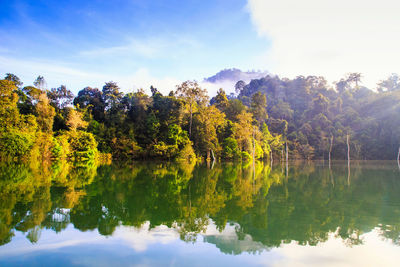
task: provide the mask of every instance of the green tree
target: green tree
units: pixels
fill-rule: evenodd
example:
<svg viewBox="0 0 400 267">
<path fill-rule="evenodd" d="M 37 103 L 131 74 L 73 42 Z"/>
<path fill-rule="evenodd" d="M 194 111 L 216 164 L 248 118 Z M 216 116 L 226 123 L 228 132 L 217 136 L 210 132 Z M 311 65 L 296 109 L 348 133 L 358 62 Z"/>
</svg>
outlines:
<svg viewBox="0 0 400 267">
<path fill-rule="evenodd" d="M 240 151 L 251 151 L 252 145 L 251 147 L 251 142 L 254 131 L 255 130 L 253 126 L 253 118 L 252 114 L 245 111 L 242 111 L 237 117 L 237 121 L 234 125 L 234 136 L 238 143 L 238 144 Z"/>
<path fill-rule="evenodd" d="M 104 114 L 105 106 L 102 95 L 102 92 L 98 89 L 97 88 L 85 87 L 85 88 L 78 92 L 78 94 L 74 99 L 73 103 L 75 106 L 79 106 L 81 108 L 87 108 L 90 112 L 90 113 L 96 121 L 100 122 L 104 122 Z"/>
<path fill-rule="evenodd" d="M 210 103 L 211 105 L 215 105 L 220 111 L 224 112 L 227 107 L 228 107 L 229 103 L 228 99 L 225 92 L 221 87 L 218 91 L 216 96 L 211 99 Z"/>
<path fill-rule="evenodd" d="M 35 84 L 33 85 L 41 90 L 45 90 L 47 85 L 47 83 L 43 76 L 41 76 L 39 75 L 36 80 L 35 80 L 33 84 Z"/>
<path fill-rule="evenodd" d="M 17 88 L 21 88 L 23 84 L 23 83 L 18 76 L 15 75 L 11 73 L 6 73 L 6 75 L 4 79 L 5 80 L 11 81 L 15 83 L 14 84 Z"/>
<path fill-rule="evenodd" d="M 38 101 L 35 108 L 37 122 L 39 126 L 42 131 L 48 133 L 52 132 L 55 113 L 55 108 L 50 105 L 50 101 L 45 93 L 42 93 L 39 97 Z"/>
<path fill-rule="evenodd" d="M 265 121 L 268 118 L 266 109 L 267 105 L 266 96 L 260 92 L 256 92 L 258 93 L 253 94 L 251 98 L 251 111 L 258 125 L 262 125 Z"/>
<path fill-rule="evenodd" d="M 271 152 L 277 151 L 282 148 L 283 143 L 281 140 L 281 135 L 273 136 L 270 132 L 266 123 L 263 123 L 262 128 L 262 140 L 261 140 L 264 157 L 269 157 Z"/>
<path fill-rule="evenodd" d="M 229 104 L 225 112 L 228 119 L 232 121 L 237 121 L 237 116 L 243 112 L 244 111 L 246 111 L 246 106 L 238 99 L 231 99 L 230 101 L 229 99 Z"/>
<path fill-rule="evenodd" d="M 350 73 L 348 74 L 347 75 L 347 82 L 352 83 L 356 84 L 355 85 L 355 88 L 358 89 L 359 87 L 358 83 L 361 81 L 362 74 L 360 73 Z"/>
<path fill-rule="evenodd" d="M 59 110 L 64 108 L 72 104 L 73 102 L 74 97 L 73 93 L 69 90 L 67 89 L 65 85 L 61 85 L 61 86 L 57 88 L 52 88 L 48 93 L 47 91 L 47 95 L 51 102 L 52 106 Z"/>
<path fill-rule="evenodd" d="M 88 123 L 81 118 L 83 117 L 82 113 L 75 109 L 70 108 L 68 112 L 66 125 L 68 126 L 70 130 L 75 131 L 78 129 L 84 129 L 87 127 Z"/>
<path fill-rule="evenodd" d="M 175 93 L 177 97 L 183 100 L 186 106 L 187 110 L 189 114 L 189 138 L 192 133 L 192 129 L 193 113 L 197 110 L 198 106 L 204 106 L 208 98 L 206 89 L 202 89 L 196 81 L 186 81 L 177 86 Z"/>
<path fill-rule="evenodd" d="M 102 90 L 102 98 L 105 105 L 105 110 L 116 109 L 120 103 L 120 102 L 122 98 L 122 94 L 120 91 L 120 89 L 116 83 L 112 81 L 108 82 L 106 82 Z"/>
<path fill-rule="evenodd" d="M 217 132 L 219 128 L 223 127 L 225 115 L 218 109 L 214 106 L 199 108 L 199 112 L 195 114 L 194 123 L 196 130 L 193 137 L 194 139 L 195 148 L 202 154 L 207 153 L 207 159 L 210 158 L 210 152 L 219 151 L 220 150 L 218 140 Z"/>
<path fill-rule="evenodd" d="M 237 140 L 231 137 L 227 137 L 229 138 L 225 138 L 223 144 L 223 155 L 222 153 L 223 158 L 228 159 L 236 159 L 240 158 L 240 151 L 238 145 Z"/>
<path fill-rule="evenodd" d="M 16 127 L 19 122 L 19 112 L 17 106 L 18 96 L 16 92 L 17 89 L 13 81 L 5 80 L 0 80 L 0 129 L 5 130 Z"/>
<path fill-rule="evenodd" d="M 397 73 L 393 73 L 386 79 L 381 81 L 376 85 L 378 86 L 377 88 L 379 92 L 390 91 L 388 92 L 393 91 L 400 90 L 400 78 Z"/>
</svg>

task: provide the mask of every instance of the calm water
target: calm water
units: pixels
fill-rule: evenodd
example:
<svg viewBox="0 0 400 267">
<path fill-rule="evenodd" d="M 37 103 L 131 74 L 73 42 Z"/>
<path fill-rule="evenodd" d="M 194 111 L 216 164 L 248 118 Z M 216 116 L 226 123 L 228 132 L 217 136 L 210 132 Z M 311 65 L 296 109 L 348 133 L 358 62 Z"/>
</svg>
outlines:
<svg viewBox="0 0 400 267">
<path fill-rule="evenodd" d="M 161 266 L 372 266 L 398 266 L 400 259 L 400 171 L 396 162 L 353 162 L 349 171 L 345 163 L 335 162 L 331 169 L 322 163 L 292 163 L 286 171 L 286 166 L 276 165 L 271 169 L 267 163 L 258 162 L 255 166 L 238 164 L 215 164 L 212 169 L 204 165 L 196 165 L 164 163 L 143 163 L 78 167 L 62 164 L 46 167 L 0 164 L 0 266 L 61 266 L 65 265 L 88 266 Z"/>
</svg>

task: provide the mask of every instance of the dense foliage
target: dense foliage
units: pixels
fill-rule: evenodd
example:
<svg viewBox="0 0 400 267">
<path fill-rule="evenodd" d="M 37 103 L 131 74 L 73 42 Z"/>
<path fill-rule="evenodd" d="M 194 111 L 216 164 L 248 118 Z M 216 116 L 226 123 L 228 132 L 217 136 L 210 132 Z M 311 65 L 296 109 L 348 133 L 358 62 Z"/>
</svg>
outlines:
<svg viewBox="0 0 400 267">
<path fill-rule="evenodd" d="M 33 155 L 45 159 L 56 159 L 87 160 L 96 157 L 97 152 L 112 154 L 115 159 L 142 159 L 149 158 L 191 160 L 196 158 L 241 160 L 282 158 L 287 145 L 290 158 L 327 158 L 346 159 L 348 138 L 351 157 L 361 159 L 396 159 L 400 138 L 400 82 L 396 74 L 378 84 L 378 92 L 373 91 L 359 85 L 361 74 L 353 73 L 336 83 L 336 88 L 329 87 L 324 77 L 298 77 L 292 80 L 271 76 L 253 80 L 248 84 L 240 80 L 235 87 L 239 96 L 228 98 L 223 88 L 210 100 L 205 89 L 201 88 L 195 81 L 185 81 L 167 95 L 163 95 L 155 88 L 151 86 L 151 95 L 147 95 L 143 89 L 124 94 L 115 82 L 106 82 L 102 89 L 87 87 L 79 91 L 76 97 L 64 86 L 47 90 L 44 78 L 40 75 L 32 86 L 23 86 L 19 78 L 13 74 L 6 74 L 5 79 L 0 81 L 0 141 L 0 158 L 19 159 Z"/>
<path fill-rule="evenodd" d="M 18 160 L 28 159 L 32 161 L 40 161 L 61 160 L 65 159 L 82 162 L 95 160 L 97 153 L 97 143 L 92 133 L 80 130 L 85 128 L 87 123 L 81 119 L 82 113 L 68 106 L 73 97 L 71 92 L 64 87 L 48 91 L 43 88 L 45 82 L 43 77 L 39 76 L 37 80 L 34 82 L 35 86 L 22 87 L 22 83 L 17 76 L 11 74 L 7 74 L 4 80 L 0 80 L 0 158 L 3 160 L 9 160 L 13 161 Z"/>
<path fill-rule="evenodd" d="M 150 158 L 188 160 L 199 158 L 210 159 L 224 158 L 229 159 L 249 159 L 253 157 L 252 148 L 257 148 L 254 158 L 265 158 L 271 156 L 271 148 L 278 149 L 281 144 L 279 134 L 271 136 L 265 123 L 266 115 L 266 97 L 258 93 L 251 99 L 251 106 L 247 107 L 238 100 L 229 100 L 222 88 L 210 103 L 206 90 L 201 88 L 195 81 L 187 81 L 177 86 L 177 90 L 164 97 L 156 88 L 151 87 L 151 97 L 142 90 L 126 94 L 122 93 L 117 84 L 113 82 L 107 82 L 102 89 L 87 87 L 78 92 L 76 98 L 64 85 L 50 90 L 45 89 L 45 79 L 40 75 L 32 86 L 23 87 L 18 77 L 8 73 L 2 83 L 2 110 L 0 115 L 4 126 L 0 132 L 0 137 L 3 141 L 0 147 L 3 158 L 19 158 L 29 155 L 34 151 L 41 151 L 37 154 L 49 158 L 66 158 L 79 161 L 94 158 L 97 150 L 103 153 L 110 153 L 114 158 L 125 159 L 139 159 Z M 22 121 L 30 127 L 20 127 Z"/>
<path fill-rule="evenodd" d="M 400 81 L 397 75 L 393 74 L 386 80 L 380 82 L 376 92 L 359 85 L 361 77 L 360 73 L 351 73 L 345 78 L 336 83 L 334 88 L 329 86 L 324 78 L 312 76 L 306 77 L 300 76 L 292 80 L 288 79 L 281 79 L 276 76 L 267 76 L 261 79 L 253 80 L 248 84 L 238 83 L 236 87 L 239 94 L 238 98 L 247 105 L 251 105 L 251 97 L 258 93 L 265 94 L 268 100 L 267 110 L 269 117 L 267 123 L 271 132 L 282 134 L 288 141 L 292 157 L 305 158 L 327 158 L 330 150 L 334 159 L 346 159 L 347 147 L 346 140 L 348 134 L 350 141 L 350 154 L 352 158 L 363 159 L 396 159 L 400 143 Z"/>
</svg>

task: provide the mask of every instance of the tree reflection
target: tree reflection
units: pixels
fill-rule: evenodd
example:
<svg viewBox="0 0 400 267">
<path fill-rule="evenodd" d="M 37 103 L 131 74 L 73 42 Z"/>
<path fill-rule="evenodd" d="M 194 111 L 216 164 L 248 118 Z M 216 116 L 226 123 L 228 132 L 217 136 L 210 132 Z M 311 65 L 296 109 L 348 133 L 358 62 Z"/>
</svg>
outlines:
<svg viewBox="0 0 400 267">
<path fill-rule="evenodd" d="M 333 234 L 349 246 L 362 244 L 362 234 L 377 228 L 383 237 L 399 245 L 400 235 L 400 182 L 394 169 L 376 166 L 372 167 L 354 163 L 350 186 L 348 182 L 346 165 L 334 164 L 330 168 L 312 164 L 290 165 L 287 174 L 282 172 L 280 166 L 272 167 L 268 163 L 256 162 L 254 168 L 252 164 L 230 163 L 218 163 L 211 169 L 203 165 L 164 162 L 104 165 L 93 163 L 82 166 L 76 166 L 60 161 L 56 165 L 35 167 L 15 164 L 0 164 L 0 245 L 11 241 L 16 231 L 23 232 L 32 243 L 37 243 L 44 228 L 58 232 L 62 231 L 70 224 L 81 231 L 96 230 L 102 235 L 112 235 L 119 225 L 140 227 L 149 221 L 151 229 L 162 224 L 175 229 L 185 242 L 196 242 L 199 234 L 206 235 L 204 241 L 214 243 L 224 252 L 237 254 L 243 251 L 255 252 L 295 241 L 301 245 L 316 245 L 327 240 Z M 211 222 L 221 232 L 220 236 L 208 236 L 206 231 Z M 222 239 L 223 232 L 229 225 L 234 225 L 234 235 Z"/>
</svg>

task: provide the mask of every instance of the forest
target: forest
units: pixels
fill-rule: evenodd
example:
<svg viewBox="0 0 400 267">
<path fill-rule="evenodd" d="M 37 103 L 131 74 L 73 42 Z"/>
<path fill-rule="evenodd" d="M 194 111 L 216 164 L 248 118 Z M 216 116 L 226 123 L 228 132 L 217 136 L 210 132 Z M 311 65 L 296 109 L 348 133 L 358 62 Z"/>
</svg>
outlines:
<svg viewBox="0 0 400 267">
<path fill-rule="evenodd" d="M 299 76 L 294 79 L 280 78 L 275 75 L 268 75 L 260 79 L 253 79 L 249 84 L 239 80 L 235 85 L 236 95 L 228 97 L 222 87 L 213 98 L 195 81 L 185 81 L 167 95 L 163 95 L 151 85 L 151 96 L 142 89 L 124 94 L 116 82 L 106 82 L 102 89 L 85 87 L 76 96 L 64 86 L 48 89 L 44 77 L 40 76 L 30 85 L 25 86 L 17 76 L 8 72 L 0 83 L 0 159 L 16 161 L 32 160 L 51 161 L 64 159 L 75 162 L 89 161 L 101 157 L 123 160 L 153 159 L 168 160 L 249 160 L 253 159 L 281 160 L 288 151 L 288 159 L 346 159 L 349 147 L 351 159 L 397 159 L 400 142 L 400 80 L 398 75 L 393 74 L 378 84 L 376 92 L 361 85 L 361 73 L 351 73 L 331 86 L 324 77 L 310 76 Z"/>
</svg>

